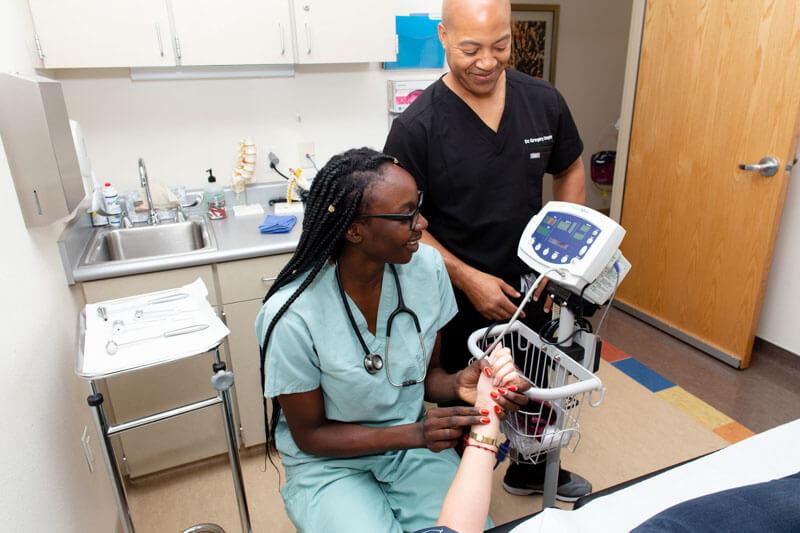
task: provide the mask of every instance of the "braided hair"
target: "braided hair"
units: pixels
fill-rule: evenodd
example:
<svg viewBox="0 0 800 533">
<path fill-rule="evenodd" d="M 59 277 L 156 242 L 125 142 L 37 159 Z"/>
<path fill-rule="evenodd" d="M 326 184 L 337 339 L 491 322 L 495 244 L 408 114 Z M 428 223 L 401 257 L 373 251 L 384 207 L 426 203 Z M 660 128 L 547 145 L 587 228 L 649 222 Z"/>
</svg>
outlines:
<svg viewBox="0 0 800 533">
<path fill-rule="evenodd" d="M 278 321 L 293 303 L 314 280 L 328 260 L 337 258 L 343 246 L 345 230 L 357 217 L 362 207 L 366 190 L 382 176 L 382 166 L 397 161 L 392 157 L 365 147 L 347 151 L 330 159 L 315 177 L 308 196 L 300 241 L 291 259 L 281 271 L 263 299 L 264 303 L 284 286 L 307 272 L 307 276 L 300 285 L 275 314 L 270 321 L 261 345 L 260 364 L 262 391 L 265 387 L 265 361 L 268 342 Z M 281 408 L 277 397 L 272 399 L 273 412 L 267 421 L 266 398 L 264 397 L 265 416 L 267 437 L 267 450 L 276 450 L 275 439 L 275 430 L 279 419 Z"/>
</svg>

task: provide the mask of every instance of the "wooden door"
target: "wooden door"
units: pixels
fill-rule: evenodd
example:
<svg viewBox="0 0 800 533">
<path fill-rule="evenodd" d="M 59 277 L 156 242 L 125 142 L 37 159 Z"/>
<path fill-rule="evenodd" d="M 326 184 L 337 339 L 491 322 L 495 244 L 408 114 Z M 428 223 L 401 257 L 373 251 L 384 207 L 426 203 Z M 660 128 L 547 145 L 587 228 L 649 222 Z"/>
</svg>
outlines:
<svg viewBox="0 0 800 533">
<path fill-rule="evenodd" d="M 165 0 L 29 0 L 35 31 L 39 39 L 44 57 L 43 66 L 47 68 L 138 67 L 175 65 L 175 59 L 170 42 L 171 37 L 167 9 Z"/>
<path fill-rule="evenodd" d="M 736 367 L 748 367 L 788 179 L 787 163 L 791 163 L 797 138 L 800 92 L 800 4 L 795 0 L 706 1 L 651 0 L 647 1 L 621 220 L 628 232 L 621 249 L 634 266 L 617 294 L 623 306 Z M 781 168 L 772 178 L 737 168 L 741 163 L 755 163 L 768 154 L 778 158 Z"/>
<path fill-rule="evenodd" d="M 266 64 L 292 64 L 294 60 L 290 8 L 288 0 L 239 0 L 235 1 L 213 0 L 171 0 L 176 35 L 180 43 L 180 64 L 185 66 L 196 65 L 243 65 Z"/>
</svg>

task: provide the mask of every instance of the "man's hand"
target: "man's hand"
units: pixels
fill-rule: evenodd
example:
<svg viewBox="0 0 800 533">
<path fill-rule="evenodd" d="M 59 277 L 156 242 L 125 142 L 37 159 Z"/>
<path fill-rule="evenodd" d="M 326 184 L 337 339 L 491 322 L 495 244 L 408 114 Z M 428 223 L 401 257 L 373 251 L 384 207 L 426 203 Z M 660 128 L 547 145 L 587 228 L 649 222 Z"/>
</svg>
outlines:
<svg viewBox="0 0 800 533">
<path fill-rule="evenodd" d="M 463 429 L 476 425 L 489 423 L 489 418 L 481 413 L 480 409 L 473 407 L 446 407 L 444 408 L 432 408 L 426 412 L 424 420 L 417 424 L 419 432 L 420 447 L 425 447 L 432 451 L 436 452 L 455 447 L 463 436 Z"/>
<path fill-rule="evenodd" d="M 533 294 L 532 299 L 534 302 L 538 302 L 539 299 L 546 288 L 550 278 L 544 277 L 539 284 Z M 549 295 L 543 307 L 543 311 L 546 313 L 550 312 L 552 308 L 553 302 L 552 298 Z"/>
<path fill-rule="evenodd" d="M 519 298 L 520 294 L 516 289 L 498 277 L 482 272 L 476 269 L 471 269 L 463 284 L 462 289 L 478 312 L 486 318 L 495 321 L 509 319 L 513 314 L 517 307 L 508 297 Z"/>
</svg>

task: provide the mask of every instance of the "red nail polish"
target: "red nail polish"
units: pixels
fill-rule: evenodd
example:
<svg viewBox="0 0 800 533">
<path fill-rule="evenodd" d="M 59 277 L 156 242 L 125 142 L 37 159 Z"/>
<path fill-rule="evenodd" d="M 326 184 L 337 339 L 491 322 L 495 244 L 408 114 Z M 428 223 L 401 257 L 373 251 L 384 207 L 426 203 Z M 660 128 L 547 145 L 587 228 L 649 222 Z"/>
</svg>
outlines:
<svg viewBox="0 0 800 533">
<path fill-rule="evenodd" d="M 494 408 L 495 412 L 498 414 L 502 413 L 501 412 L 501 407 L 499 405 L 495 405 Z"/>
<path fill-rule="evenodd" d="M 489 413 L 490 413 L 488 409 L 481 409 L 480 412 L 481 415 L 489 415 Z"/>
<path fill-rule="evenodd" d="M 490 392 L 490 395 L 493 399 L 497 399 L 498 398 L 498 394 L 495 392 Z"/>
<path fill-rule="evenodd" d="M 516 392 L 518 390 L 517 386 L 513 385 L 512 385 L 508 387 L 508 390 L 512 392 Z"/>
<path fill-rule="evenodd" d="M 499 388 L 497 389 L 500 394 L 504 395 L 506 394 L 506 390 L 503 388 Z"/>
<path fill-rule="evenodd" d="M 484 373 L 487 377 L 491 377 L 492 375 L 492 373 L 491 368 L 487 367 L 484 368 Z"/>
<path fill-rule="evenodd" d="M 482 418 L 481 421 L 483 424 L 487 424 L 490 423 L 490 419 L 488 418 Z"/>
</svg>

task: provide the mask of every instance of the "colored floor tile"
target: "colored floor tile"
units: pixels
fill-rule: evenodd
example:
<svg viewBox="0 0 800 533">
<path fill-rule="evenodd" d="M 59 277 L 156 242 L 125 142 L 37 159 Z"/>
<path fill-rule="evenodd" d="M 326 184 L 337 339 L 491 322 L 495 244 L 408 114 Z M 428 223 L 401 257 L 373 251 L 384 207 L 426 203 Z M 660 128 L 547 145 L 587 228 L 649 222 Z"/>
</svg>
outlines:
<svg viewBox="0 0 800 533">
<path fill-rule="evenodd" d="M 623 352 L 618 348 L 609 342 L 604 340 L 602 346 L 601 357 L 609 363 L 613 363 L 630 357 L 629 355 Z"/>
<path fill-rule="evenodd" d="M 631 357 L 611 363 L 617 368 L 639 383 L 653 392 L 657 392 L 674 386 L 674 384 L 641 363 Z"/>
<path fill-rule="evenodd" d="M 657 393 L 664 400 L 698 420 L 702 424 L 711 430 L 734 422 L 731 418 L 680 387 L 676 386 L 669 389 L 663 390 Z"/>
<path fill-rule="evenodd" d="M 714 432 L 732 444 L 741 441 L 755 434 L 754 432 L 737 422 L 731 422 L 731 423 L 720 426 L 714 429 Z"/>
</svg>

